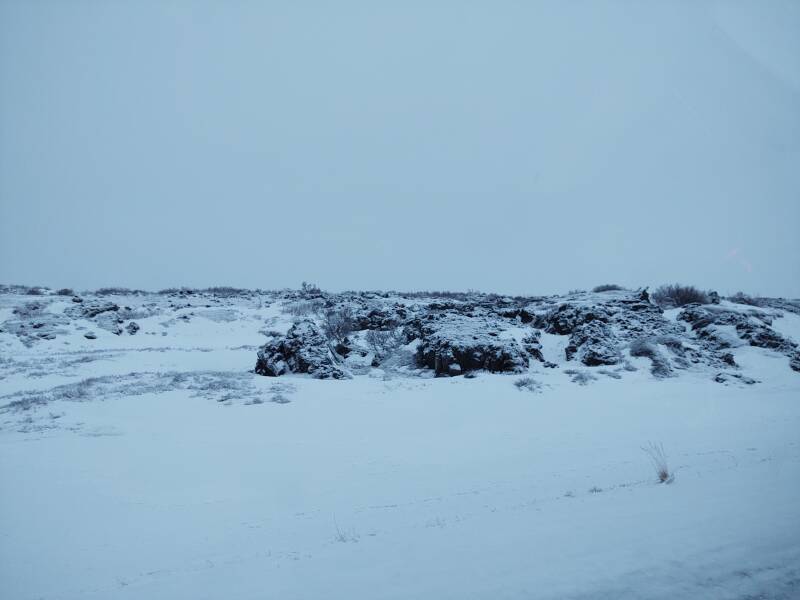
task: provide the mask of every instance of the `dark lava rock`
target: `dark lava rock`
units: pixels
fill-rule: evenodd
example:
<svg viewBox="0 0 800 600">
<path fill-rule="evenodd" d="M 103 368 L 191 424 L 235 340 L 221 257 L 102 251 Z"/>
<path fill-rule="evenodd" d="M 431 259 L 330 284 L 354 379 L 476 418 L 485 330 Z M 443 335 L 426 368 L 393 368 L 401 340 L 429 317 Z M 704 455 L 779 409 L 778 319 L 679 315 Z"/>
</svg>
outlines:
<svg viewBox="0 0 800 600">
<path fill-rule="evenodd" d="M 51 340 L 67 332 L 63 327 L 69 323 L 69 319 L 62 314 L 46 310 L 49 303 L 41 301 L 35 301 L 13 308 L 12 317 L 0 324 L 0 331 L 16 335 L 21 342 L 28 347 L 41 340 Z"/>
<path fill-rule="evenodd" d="M 684 309 L 677 318 L 690 324 L 697 337 L 721 348 L 729 347 L 730 343 L 725 336 L 720 334 L 720 327 L 728 326 L 733 328 L 740 339 L 753 346 L 775 350 L 791 357 L 797 351 L 797 344 L 781 335 L 770 327 L 773 317 L 766 312 L 753 308 L 749 308 L 741 310 L 732 310 L 715 306 L 699 306 L 695 305 Z"/>
<path fill-rule="evenodd" d="M 112 302 L 95 299 L 87 302 L 78 303 L 77 305 L 68 307 L 64 310 L 65 314 L 73 318 L 78 318 L 91 319 L 103 313 L 111 311 L 115 312 L 119 310 L 119 306 Z"/>
<path fill-rule="evenodd" d="M 514 309 L 508 309 L 500 311 L 498 314 L 503 317 L 516 320 L 524 324 L 528 324 L 534 321 L 535 315 L 523 308 L 516 308 Z"/>
<path fill-rule="evenodd" d="M 85 332 L 84 337 L 87 339 L 93 340 L 97 338 L 96 334 L 93 332 L 90 331 L 86 333 Z"/>
<path fill-rule="evenodd" d="M 621 361 L 621 355 L 616 337 L 610 327 L 602 321 L 591 321 L 575 328 L 570 337 L 569 343 L 565 349 L 566 359 L 571 360 L 576 357 L 586 366 L 614 365 Z"/>
<path fill-rule="evenodd" d="M 422 367 L 433 369 L 437 375 L 456 375 L 475 370 L 486 370 L 494 372 L 521 372 L 527 369 L 529 363 L 527 354 L 512 337 L 503 337 L 504 322 L 487 314 L 476 314 L 472 316 L 449 312 L 427 315 L 412 325 L 411 329 L 419 332 L 420 342 L 416 354 L 417 363 Z"/>
<path fill-rule="evenodd" d="M 535 325 L 542 328 L 548 333 L 571 336 L 565 350 L 566 360 L 577 360 L 587 366 L 615 365 L 623 361 L 622 348 L 631 343 L 644 341 L 665 345 L 676 358 L 675 365 L 682 368 L 706 359 L 705 355 L 681 343 L 680 338 L 685 335 L 683 327 L 666 319 L 661 308 L 651 303 L 646 289 L 635 292 L 618 294 L 608 297 L 599 293 L 564 303 L 537 317 Z M 648 355 L 654 362 L 654 375 L 664 377 L 671 369 L 669 360 L 654 348 L 654 352 Z M 718 359 L 713 359 L 714 364 L 720 363 Z"/>
<path fill-rule="evenodd" d="M 610 318 L 608 314 L 603 308 L 596 306 L 587 306 L 571 304 L 562 304 L 556 309 L 544 317 L 544 322 L 536 324 L 542 326 L 547 333 L 559 335 L 568 335 L 572 333 L 576 327 L 595 321 L 608 322 Z"/>
<path fill-rule="evenodd" d="M 543 363 L 546 362 L 542 353 L 542 345 L 540 340 L 541 336 L 540 332 L 537 330 L 533 330 L 521 340 L 522 348 L 533 358 Z"/>
<path fill-rule="evenodd" d="M 406 318 L 408 314 L 406 308 L 396 304 L 395 306 L 386 308 L 363 307 L 359 310 L 354 311 L 353 316 L 353 323 L 354 329 L 358 331 L 365 330 L 385 330 L 396 326 Z"/>
<path fill-rule="evenodd" d="M 140 329 L 140 327 L 136 322 L 132 321 L 125 328 L 127 332 L 131 335 L 135 335 Z"/>
<path fill-rule="evenodd" d="M 255 372 L 261 375 L 276 377 L 288 373 L 306 373 L 317 379 L 342 379 L 350 376 L 336 364 L 327 339 L 312 320 L 302 320 L 291 327 L 284 338 L 277 337 L 266 344 L 258 351 Z"/>
</svg>

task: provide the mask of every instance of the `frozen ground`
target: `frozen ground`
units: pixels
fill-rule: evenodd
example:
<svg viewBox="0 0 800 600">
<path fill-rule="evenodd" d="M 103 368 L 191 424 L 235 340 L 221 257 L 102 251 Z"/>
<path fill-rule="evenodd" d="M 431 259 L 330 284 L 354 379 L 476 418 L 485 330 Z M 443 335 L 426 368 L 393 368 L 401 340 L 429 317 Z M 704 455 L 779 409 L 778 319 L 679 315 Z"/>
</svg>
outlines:
<svg viewBox="0 0 800 600">
<path fill-rule="evenodd" d="M 58 335 L 26 345 L 19 336 L 0 332 L 0 404 L 22 401 L 0 412 L 0 597 L 12 599 L 268 599 L 345 598 L 349 599 L 752 598 L 800 598 L 800 375 L 788 368 L 786 355 L 744 344 L 730 349 L 741 369 L 758 384 L 716 383 L 709 367 L 688 368 L 672 378 L 654 379 L 647 358 L 628 357 L 635 370 L 577 367 L 590 375 L 587 385 L 574 384 L 561 357 L 567 336 L 542 334 L 544 358 L 559 358 L 554 369 L 532 360 L 528 373 L 441 378 L 409 368 L 368 368 L 349 380 L 321 381 L 298 375 L 270 378 L 251 373 L 264 328 L 286 331 L 292 319 L 273 298 L 180 300 L 127 298 L 141 330 L 117 335 L 80 318 L 57 324 Z M 675 480 L 661 485 L 642 446 L 662 442 Z M 800 317 L 788 311 L 775 321 L 774 329 L 798 341 Z M 12 317 L 12 308 L 31 299 L 0 295 L 0 322 Z M 47 310 L 60 314 L 70 300 L 49 298 Z M 538 385 L 514 385 L 531 376 Z"/>
</svg>

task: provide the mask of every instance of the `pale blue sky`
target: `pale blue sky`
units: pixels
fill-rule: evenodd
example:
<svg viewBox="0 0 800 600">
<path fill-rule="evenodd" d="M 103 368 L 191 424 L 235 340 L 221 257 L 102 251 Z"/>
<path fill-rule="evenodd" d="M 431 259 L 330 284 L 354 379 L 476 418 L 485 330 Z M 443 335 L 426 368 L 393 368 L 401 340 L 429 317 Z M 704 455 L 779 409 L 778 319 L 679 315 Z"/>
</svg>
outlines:
<svg viewBox="0 0 800 600">
<path fill-rule="evenodd" d="M 0 1 L 0 282 L 87 288 L 113 284 L 154 289 L 175 285 L 280 288 L 309 280 L 329 289 L 476 289 L 514 293 L 551 293 L 608 282 L 635 285 L 678 281 L 728 291 L 800 297 L 800 3 L 790 2 L 226 2 Z"/>
</svg>

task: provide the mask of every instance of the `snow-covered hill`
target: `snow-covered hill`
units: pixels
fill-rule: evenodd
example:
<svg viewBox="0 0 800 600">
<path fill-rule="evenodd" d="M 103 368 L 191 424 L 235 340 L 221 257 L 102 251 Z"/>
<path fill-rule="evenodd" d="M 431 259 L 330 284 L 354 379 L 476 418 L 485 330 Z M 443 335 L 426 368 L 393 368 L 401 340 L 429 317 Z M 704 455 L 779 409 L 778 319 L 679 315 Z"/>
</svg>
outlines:
<svg viewBox="0 0 800 600">
<path fill-rule="evenodd" d="M 424 296 L 389 293 L 328 294 L 310 291 L 109 295 L 0 294 L 0 598 L 679 598 L 790 598 L 800 594 L 800 443 L 799 302 L 764 298 L 755 306 L 728 301 L 661 310 L 639 289 L 520 299 L 474 294 Z M 660 484 L 644 446 L 663 443 L 673 483 Z"/>
</svg>

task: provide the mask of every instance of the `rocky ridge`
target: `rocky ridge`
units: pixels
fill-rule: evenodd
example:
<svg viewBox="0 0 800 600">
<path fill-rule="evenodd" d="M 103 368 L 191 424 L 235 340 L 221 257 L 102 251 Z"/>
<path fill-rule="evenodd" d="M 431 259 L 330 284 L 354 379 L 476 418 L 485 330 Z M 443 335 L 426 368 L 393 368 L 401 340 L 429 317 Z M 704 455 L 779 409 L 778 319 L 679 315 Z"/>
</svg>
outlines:
<svg viewBox="0 0 800 600">
<path fill-rule="evenodd" d="M 411 374 L 442 376 L 467 376 L 478 371 L 524 373 L 533 368 L 596 369 L 598 373 L 618 373 L 635 369 L 636 359 L 648 358 L 652 376 L 659 378 L 678 376 L 682 370 L 706 369 L 716 381 L 753 383 L 755 379 L 743 374 L 735 359 L 736 349 L 749 345 L 787 358 L 789 368 L 800 372 L 800 349 L 796 340 L 774 328 L 781 318 L 800 315 L 800 301 L 761 298 L 738 304 L 709 294 L 709 304 L 693 304 L 665 311 L 651 300 L 646 290 L 569 293 L 561 296 L 507 297 L 490 294 L 406 294 L 391 292 L 355 292 L 333 293 L 303 291 L 204 293 L 180 290 L 166 294 L 139 294 L 134 298 L 84 294 L 72 297 L 16 295 L 0 315 L 0 333 L 12 334 L 28 347 L 58 339 L 74 329 L 90 344 L 108 332 L 116 336 L 155 335 L 152 326 L 140 334 L 140 322 L 157 315 L 166 335 L 173 323 L 190 323 L 197 317 L 221 323 L 244 319 L 242 308 L 278 307 L 283 317 L 267 319 L 267 324 L 286 323 L 277 329 L 262 329 L 269 339 L 258 348 L 254 373 L 274 377 L 295 373 L 322 379 L 340 379 L 401 365 Z"/>
</svg>

